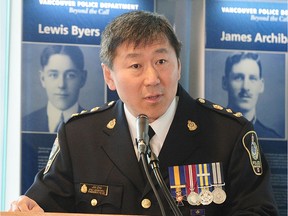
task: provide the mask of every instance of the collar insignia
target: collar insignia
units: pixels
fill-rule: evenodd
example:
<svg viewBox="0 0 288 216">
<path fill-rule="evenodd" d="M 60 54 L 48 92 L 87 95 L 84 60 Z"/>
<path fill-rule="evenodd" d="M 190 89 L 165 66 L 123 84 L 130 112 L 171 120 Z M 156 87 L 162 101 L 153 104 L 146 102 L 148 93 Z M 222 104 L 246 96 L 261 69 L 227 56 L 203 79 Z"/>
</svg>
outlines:
<svg viewBox="0 0 288 216">
<path fill-rule="evenodd" d="M 107 128 L 109 129 L 113 129 L 115 127 L 116 123 L 116 119 L 115 118 L 113 119 L 107 124 Z"/>
<path fill-rule="evenodd" d="M 187 125 L 187 126 L 189 130 L 189 131 L 193 131 L 197 129 L 197 127 L 198 127 L 196 123 L 190 120 L 188 120 Z"/>
</svg>

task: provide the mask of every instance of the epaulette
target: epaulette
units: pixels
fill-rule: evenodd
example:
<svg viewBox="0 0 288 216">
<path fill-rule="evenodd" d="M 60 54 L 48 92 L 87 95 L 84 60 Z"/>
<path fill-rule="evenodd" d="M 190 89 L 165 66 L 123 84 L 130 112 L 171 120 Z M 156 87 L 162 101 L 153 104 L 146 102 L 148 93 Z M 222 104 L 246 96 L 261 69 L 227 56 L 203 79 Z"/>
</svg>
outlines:
<svg viewBox="0 0 288 216">
<path fill-rule="evenodd" d="M 198 98 L 196 101 L 200 104 L 209 109 L 211 109 L 219 113 L 233 117 L 239 119 L 241 122 L 244 118 L 241 112 L 235 112 L 232 110 L 228 108 L 226 108 L 218 104 L 214 103 L 211 102 L 207 100 L 202 98 Z"/>
<path fill-rule="evenodd" d="M 115 103 L 115 101 L 111 101 L 106 103 L 102 106 L 100 108 L 99 106 L 95 107 L 90 110 L 83 110 L 79 113 L 76 113 L 72 114 L 70 118 L 67 122 L 67 123 L 72 120 L 77 118 L 91 114 L 98 112 L 102 112 L 111 108 Z"/>
</svg>

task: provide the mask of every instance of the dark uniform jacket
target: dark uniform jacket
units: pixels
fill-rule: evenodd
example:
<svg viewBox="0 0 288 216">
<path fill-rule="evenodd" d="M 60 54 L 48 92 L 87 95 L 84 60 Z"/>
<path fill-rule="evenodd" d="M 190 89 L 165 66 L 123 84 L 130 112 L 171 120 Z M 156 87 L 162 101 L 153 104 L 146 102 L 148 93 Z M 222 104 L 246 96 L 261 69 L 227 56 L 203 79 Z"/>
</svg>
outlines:
<svg viewBox="0 0 288 216">
<path fill-rule="evenodd" d="M 281 136 L 274 130 L 266 126 L 261 122 L 257 119 L 256 120 L 253 126 L 254 126 L 254 128 L 257 133 L 259 138 L 281 138 Z"/>
<path fill-rule="evenodd" d="M 47 106 L 44 107 L 31 113 L 27 115 L 22 118 L 22 131 L 30 131 L 45 132 L 49 132 L 49 128 L 47 110 Z M 78 112 L 80 112 L 84 109 L 83 108 L 79 106 L 78 108 Z"/>
<path fill-rule="evenodd" d="M 76 212 L 89 213 L 162 215 L 152 189 L 143 176 L 135 153 L 123 107 L 123 102 L 119 100 L 106 106 L 72 118 L 61 127 L 54 145 L 46 168 L 39 172 L 31 188 L 27 191 L 26 195 L 35 200 L 45 211 L 62 212 Z M 253 133 L 253 125 L 241 117 L 237 117 L 232 113 L 201 99 L 197 100 L 192 99 L 180 85 L 178 89 L 179 102 L 174 118 L 159 156 L 160 168 L 163 177 L 169 187 L 168 167 L 176 165 L 202 164 L 204 163 L 221 162 L 223 166 L 223 173 L 227 197 L 225 202 L 221 204 L 212 203 L 208 205 L 191 206 L 187 201 L 183 201 L 184 205 L 179 207 L 184 215 L 228 216 L 235 215 L 277 215 L 277 211 L 272 194 L 270 183 L 270 175 L 267 162 L 261 152 L 261 159 L 257 161 L 257 167 L 250 165 L 255 162 L 251 158 L 251 140 L 249 134 Z M 156 180 L 154 182 L 162 199 L 167 215 L 173 215 Z M 145 208 L 141 205 L 143 199 L 149 199 L 152 205 Z M 194 127 L 189 127 L 189 123 L 193 122 Z"/>
</svg>

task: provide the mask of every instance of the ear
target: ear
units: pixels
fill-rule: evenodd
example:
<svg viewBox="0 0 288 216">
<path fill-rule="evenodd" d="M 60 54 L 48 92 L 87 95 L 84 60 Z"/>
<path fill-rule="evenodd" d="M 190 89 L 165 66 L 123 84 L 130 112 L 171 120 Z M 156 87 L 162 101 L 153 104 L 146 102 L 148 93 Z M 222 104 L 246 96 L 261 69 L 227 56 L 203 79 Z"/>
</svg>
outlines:
<svg viewBox="0 0 288 216">
<path fill-rule="evenodd" d="M 41 69 L 39 72 L 39 75 L 42 87 L 45 88 L 46 88 L 45 84 L 45 80 L 44 73 Z"/>
<path fill-rule="evenodd" d="M 225 76 L 223 76 L 222 79 L 222 89 L 226 91 L 228 90 L 228 80 L 226 79 L 229 79 Z"/>
<path fill-rule="evenodd" d="M 116 89 L 116 88 L 112 74 L 113 73 L 109 67 L 103 63 L 101 63 L 103 74 L 105 82 L 111 91 L 117 90 Z"/>
</svg>

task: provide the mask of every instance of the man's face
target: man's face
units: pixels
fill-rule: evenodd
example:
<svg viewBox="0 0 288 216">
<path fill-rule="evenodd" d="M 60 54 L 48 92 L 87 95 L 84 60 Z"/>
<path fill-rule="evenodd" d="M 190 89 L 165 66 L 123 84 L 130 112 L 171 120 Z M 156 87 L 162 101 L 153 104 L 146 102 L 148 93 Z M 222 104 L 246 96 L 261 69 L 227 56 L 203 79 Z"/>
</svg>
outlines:
<svg viewBox="0 0 288 216">
<path fill-rule="evenodd" d="M 233 65 L 232 70 L 229 75 L 229 77 L 223 77 L 223 89 L 228 92 L 228 103 L 231 108 L 244 113 L 249 111 L 255 109 L 257 102 L 259 94 L 264 91 L 264 82 L 260 75 L 260 70 L 258 66 L 257 62 L 251 59 L 244 59 L 238 63 Z"/>
<path fill-rule="evenodd" d="M 126 105 L 128 109 L 135 117 L 140 114 L 145 114 L 149 117 L 149 121 L 152 122 L 165 113 L 174 98 L 176 94 L 180 73 L 181 67 L 174 50 L 166 38 L 162 38 L 150 44 L 143 46 L 141 44 L 135 48 L 133 44 L 129 44 L 125 43 L 119 46 L 116 50 L 116 55 L 114 60 L 112 69 L 108 68 L 106 65 L 102 64 L 105 80 L 111 90 L 117 90 L 118 95 Z"/>
<path fill-rule="evenodd" d="M 49 101 L 57 108 L 61 110 L 65 110 L 71 107 L 77 102 L 80 90 L 85 83 L 86 79 L 86 71 L 79 71 L 75 66 L 69 56 L 62 54 L 53 54 L 49 59 L 47 64 L 40 73 L 41 81 L 43 88 L 45 88 Z"/>
</svg>

